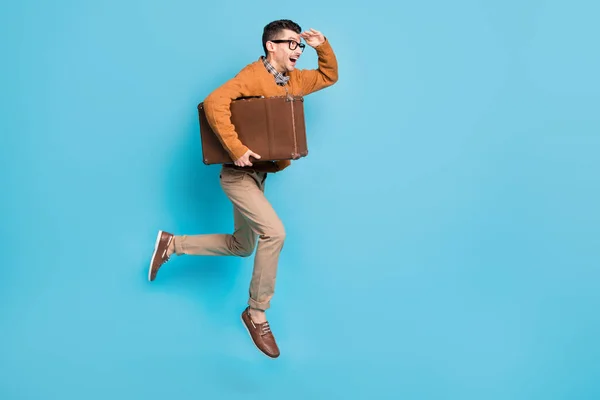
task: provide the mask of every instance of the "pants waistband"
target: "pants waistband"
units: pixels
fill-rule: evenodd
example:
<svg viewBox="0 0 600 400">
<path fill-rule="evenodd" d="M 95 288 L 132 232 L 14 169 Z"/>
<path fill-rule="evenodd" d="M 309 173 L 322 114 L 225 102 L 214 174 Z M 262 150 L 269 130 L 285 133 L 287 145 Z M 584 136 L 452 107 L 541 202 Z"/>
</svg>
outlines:
<svg viewBox="0 0 600 400">
<path fill-rule="evenodd" d="M 233 164 L 223 164 L 223 168 L 225 168 L 237 170 L 249 173 L 249 174 L 253 175 L 253 179 L 255 179 L 257 183 L 263 184 L 265 181 L 267 177 L 268 173 L 264 171 L 255 170 L 254 168 L 250 167 L 239 167 Z"/>
<path fill-rule="evenodd" d="M 237 166 L 234 164 L 223 164 L 223 167 L 226 168 L 234 169 L 242 171 L 246 171 L 252 173 L 252 172 L 261 173 L 266 173 L 266 171 L 263 171 L 257 170 L 251 167 L 241 167 Z"/>
</svg>

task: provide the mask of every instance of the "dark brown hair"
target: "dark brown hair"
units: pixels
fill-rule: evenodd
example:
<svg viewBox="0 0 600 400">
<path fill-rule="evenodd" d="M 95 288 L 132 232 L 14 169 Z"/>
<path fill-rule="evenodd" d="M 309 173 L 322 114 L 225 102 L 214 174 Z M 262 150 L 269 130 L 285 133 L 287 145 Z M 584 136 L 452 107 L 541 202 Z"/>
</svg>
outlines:
<svg viewBox="0 0 600 400">
<path fill-rule="evenodd" d="M 295 32 L 299 34 L 301 33 L 301 27 L 296 23 L 290 20 L 282 19 L 271 22 L 264 27 L 262 38 L 262 42 L 264 51 L 266 56 L 268 53 L 266 47 L 266 42 L 277 38 L 277 35 L 283 30 L 287 29 Z"/>
</svg>

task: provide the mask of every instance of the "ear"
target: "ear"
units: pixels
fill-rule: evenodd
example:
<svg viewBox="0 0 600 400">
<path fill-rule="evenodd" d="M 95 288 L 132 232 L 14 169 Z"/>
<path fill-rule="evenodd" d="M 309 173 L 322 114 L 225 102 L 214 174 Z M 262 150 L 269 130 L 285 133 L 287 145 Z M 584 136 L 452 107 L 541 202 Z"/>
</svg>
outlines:
<svg viewBox="0 0 600 400">
<path fill-rule="evenodd" d="M 269 41 L 267 41 L 266 44 L 267 51 L 272 52 L 276 51 L 275 50 L 275 44 Z"/>
</svg>

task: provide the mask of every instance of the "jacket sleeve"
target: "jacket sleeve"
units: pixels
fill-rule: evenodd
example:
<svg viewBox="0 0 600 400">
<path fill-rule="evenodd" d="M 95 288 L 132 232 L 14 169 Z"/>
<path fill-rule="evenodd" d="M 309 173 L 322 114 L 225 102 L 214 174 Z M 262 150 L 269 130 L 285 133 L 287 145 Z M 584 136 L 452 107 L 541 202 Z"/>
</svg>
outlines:
<svg viewBox="0 0 600 400">
<path fill-rule="evenodd" d="M 248 149 L 239 139 L 234 126 L 231 121 L 231 115 L 230 106 L 232 101 L 240 97 L 249 95 L 248 83 L 250 79 L 251 70 L 247 66 L 234 77 L 208 95 L 204 102 L 204 107 L 207 120 L 212 129 L 216 134 L 222 144 L 234 161 L 238 159 L 245 154 Z"/>
<path fill-rule="evenodd" d="M 329 42 L 326 37 L 325 42 L 324 42 L 315 48 L 318 56 L 318 69 L 306 70 L 298 70 L 302 84 L 303 95 L 307 95 L 332 85 L 338 81 L 338 65 L 336 57 Z"/>
</svg>

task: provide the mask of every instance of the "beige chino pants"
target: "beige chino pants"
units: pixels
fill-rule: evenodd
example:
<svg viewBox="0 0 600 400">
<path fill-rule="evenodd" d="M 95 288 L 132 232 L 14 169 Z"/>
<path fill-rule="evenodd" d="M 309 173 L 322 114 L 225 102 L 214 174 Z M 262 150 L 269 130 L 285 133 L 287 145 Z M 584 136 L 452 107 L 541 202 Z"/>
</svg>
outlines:
<svg viewBox="0 0 600 400">
<path fill-rule="evenodd" d="M 234 220 L 234 234 L 181 235 L 174 238 L 175 254 L 180 255 L 237 256 L 248 257 L 253 253 L 258 241 L 249 291 L 249 307 L 261 310 L 267 310 L 270 306 L 270 301 L 274 293 L 279 256 L 284 244 L 285 236 L 284 226 L 264 194 L 266 173 L 258 172 L 251 170 L 240 170 L 224 166 L 221 171 L 220 178 L 221 187 L 233 204 Z"/>
</svg>

